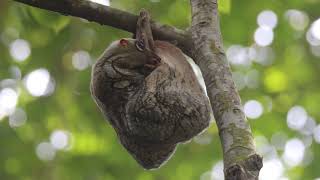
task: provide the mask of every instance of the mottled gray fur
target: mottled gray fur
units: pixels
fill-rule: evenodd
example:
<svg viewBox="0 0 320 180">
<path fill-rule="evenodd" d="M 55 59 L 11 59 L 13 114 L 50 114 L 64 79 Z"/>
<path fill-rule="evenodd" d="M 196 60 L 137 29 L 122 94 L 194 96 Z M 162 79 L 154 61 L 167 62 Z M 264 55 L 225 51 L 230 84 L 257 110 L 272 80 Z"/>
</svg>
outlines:
<svg viewBox="0 0 320 180">
<path fill-rule="evenodd" d="M 113 42 L 95 64 L 92 71 L 91 89 L 92 95 L 100 109 L 115 130 L 122 144 L 128 151 L 144 168 L 148 169 L 157 168 L 165 162 L 173 153 L 178 143 L 188 141 L 208 127 L 210 119 L 210 114 L 211 110 L 208 99 L 195 74 L 181 50 L 169 43 L 161 41 L 155 41 L 155 50 L 161 61 L 155 68 L 151 69 L 145 65 L 149 62 L 148 57 L 145 53 L 137 50 L 134 39 L 124 39 L 129 42 L 126 46 L 122 46 L 118 41 Z"/>
</svg>

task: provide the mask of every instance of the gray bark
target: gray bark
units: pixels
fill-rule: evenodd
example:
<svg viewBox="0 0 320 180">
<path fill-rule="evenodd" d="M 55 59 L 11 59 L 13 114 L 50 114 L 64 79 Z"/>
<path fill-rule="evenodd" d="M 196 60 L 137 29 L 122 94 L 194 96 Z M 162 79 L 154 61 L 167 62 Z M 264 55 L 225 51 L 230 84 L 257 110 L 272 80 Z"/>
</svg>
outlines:
<svg viewBox="0 0 320 180">
<path fill-rule="evenodd" d="M 225 177 L 227 180 L 240 179 L 258 179 L 259 171 L 262 166 L 262 158 L 256 154 L 255 149 L 254 142 L 250 127 L 244 114 L 238 92 L 236 90 L 235 85 L 232 79 L 231 71 L 225 54 L 223 48 L 222 39 L 219 22 L 217 0 L 190 0 L 192 9 L 192 21 L 191 32 L 193 45 L 191 49 L 191 53 L 194 60 L 199 66 L 202 72 L 204 78 L 214 115 L 218 126 L 220 138 L 223 148 Z"/>
</svg>

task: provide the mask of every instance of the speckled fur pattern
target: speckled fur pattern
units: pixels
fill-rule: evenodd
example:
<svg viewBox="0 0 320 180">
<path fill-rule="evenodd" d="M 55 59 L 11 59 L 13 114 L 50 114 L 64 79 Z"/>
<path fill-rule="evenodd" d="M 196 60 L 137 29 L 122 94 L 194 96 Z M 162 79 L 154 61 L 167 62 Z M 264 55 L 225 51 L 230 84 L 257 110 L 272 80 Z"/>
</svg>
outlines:
<svg viewBox="0 0 320 180">
<path fill-rule="evenodd" d="M 167 161 L 173 153 L 178 143 L 185 142 L 189 140 L 201 132 L 208 127 L 210 120 L 210 115 L 211 109 L 208 98 L 198 81 L 196 76 L 181 50 L 169 43 L 161 41 L 155 41 L 156 53 L 161 59 L 161 63 L 154 69 L 150 72 L 144 65 L 148 59 L 144 53 L 137 50 L 134 45 L 135 39 L 126 39 L 130 43 L 125 47 L 119 46 L 119 41 L 113 42 L 93 67 L 91 84 L 91 88 L 92 95 L 98 106 L 115 130 L 122 144 L 128 151 L 144 168 L 149 169 L 157 168 Z"/>
</svg>

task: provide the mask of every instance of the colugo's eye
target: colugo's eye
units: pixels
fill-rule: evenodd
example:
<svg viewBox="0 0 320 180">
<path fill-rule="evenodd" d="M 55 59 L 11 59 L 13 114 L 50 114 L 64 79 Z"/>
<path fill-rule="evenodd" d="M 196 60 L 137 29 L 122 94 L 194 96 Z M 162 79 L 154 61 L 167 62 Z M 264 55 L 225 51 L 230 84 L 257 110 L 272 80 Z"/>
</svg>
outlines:
<svg viewBox="0 0 320 180">
<path fill-rule="evenodd" d="M 141 41 L 136 41 L 135 45 L 138 51 L 144 51 L 145 47 L 143 42 Z"/>
</svg>

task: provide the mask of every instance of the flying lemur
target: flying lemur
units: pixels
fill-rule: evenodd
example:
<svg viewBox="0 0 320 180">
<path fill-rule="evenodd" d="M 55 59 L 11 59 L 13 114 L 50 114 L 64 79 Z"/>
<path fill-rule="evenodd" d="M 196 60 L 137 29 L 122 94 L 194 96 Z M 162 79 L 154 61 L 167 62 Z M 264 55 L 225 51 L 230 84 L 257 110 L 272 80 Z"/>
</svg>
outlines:
<svg viewBox="0 0 320 180">
<path fill-rule="evenodd" d="M 211 111 L 209 101 L 194 72 L 186 57 L 180 49 L 170 43 L 163 41 L 153 41 L 153 50 L 148 49 L 143 41 L 136 39 L 125 38 L 114 42 L 109 46 L 98 60 L 93 67 L 90 89 L 93 97 L 96 103 L 106 118 L 115 130 L 121 143 L 140 165 L 147 169 L 157 168 L 165 162 L 173 153 L 178 143 L 186 142 L 207 128 L 209 124 Z"/>
</svg>

